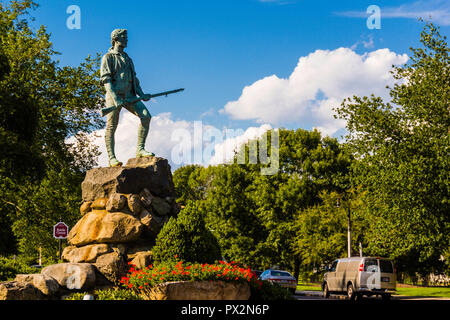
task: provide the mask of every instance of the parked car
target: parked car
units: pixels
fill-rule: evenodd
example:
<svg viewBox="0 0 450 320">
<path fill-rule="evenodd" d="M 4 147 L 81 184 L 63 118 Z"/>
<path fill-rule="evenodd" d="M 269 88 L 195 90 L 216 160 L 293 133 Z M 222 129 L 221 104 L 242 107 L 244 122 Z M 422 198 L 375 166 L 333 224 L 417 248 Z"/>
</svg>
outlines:
<svg viewBox="0 0 450 320">
<path fill-rule="evenodd" d="M 256 278 L 260 278 L 260 275 L 264 272 L 261 270 L 253 270 L 251 271 L 255 274 Z"/>
<path fill-rule="evenodd" d="M 30 267 L 38 269 L 42 269 L 42 265 L 36 264 L 32 265 Z"/>
<path fill-rule="evenodd" d="M 327 270 L 324 276 L 322 287 L 324 297 L 328 298 L 331 293 L 342 294 L 346 294 L 349 300 L 353 300 L 356 298 L 360 298 L 364 295 L 370 296 L 373 295 L 381 296 L 383 300 L 389 300 L 392 294 L 396 289 L 396 278 L 394 266 L 391 260 L 378 257 L 353 257 L 335 260 Z"/>
<path fill-rule="evenodd" d="M 287 288 L 294 294 L 297 286 L 297 279 L 290 274 L 290 273 L 286 271 L 269 269 L 267 270 L 266 270 L 260 275 L 260 279 L 264 281 L 269 281 L 273 284 L 276 284 L 281 286 Z"/>
</svg>

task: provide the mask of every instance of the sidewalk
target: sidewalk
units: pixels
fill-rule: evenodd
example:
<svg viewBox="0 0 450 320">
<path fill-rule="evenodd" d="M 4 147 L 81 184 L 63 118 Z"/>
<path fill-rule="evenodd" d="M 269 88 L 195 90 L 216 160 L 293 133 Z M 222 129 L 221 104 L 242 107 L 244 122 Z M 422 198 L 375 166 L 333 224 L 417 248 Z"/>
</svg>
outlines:
<svg viewBox="0 0 450 320">
<path fill-rule="evenodd" d="M 321 291 L 301 291 L 297 290 L 295 294 L 297 295 L 306 296 L 318 297 L 323 298 L 323 292 Z M 344 295 L 340 295 L 330 294 L 329 300 L 330 299 L 346 299 L 346 296 Z"/>
</svg>

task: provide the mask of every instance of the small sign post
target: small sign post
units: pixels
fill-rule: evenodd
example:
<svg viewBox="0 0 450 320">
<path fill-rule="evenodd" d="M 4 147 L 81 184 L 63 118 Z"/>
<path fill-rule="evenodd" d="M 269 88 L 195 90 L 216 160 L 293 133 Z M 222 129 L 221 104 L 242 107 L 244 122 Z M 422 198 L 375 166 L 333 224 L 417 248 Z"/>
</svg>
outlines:
<svg viewBox="0 0 450 320">
<path fill-rule="evenodd" d="M 59 240 L 59 260 L 61 260 L 62 256 L 62 239 L 66 239 L 68 236 L 69 229 L 67 225 L 64 222 L 60 221 L 53 227 L 53 234 L 54 238 Z"/>
</svg>

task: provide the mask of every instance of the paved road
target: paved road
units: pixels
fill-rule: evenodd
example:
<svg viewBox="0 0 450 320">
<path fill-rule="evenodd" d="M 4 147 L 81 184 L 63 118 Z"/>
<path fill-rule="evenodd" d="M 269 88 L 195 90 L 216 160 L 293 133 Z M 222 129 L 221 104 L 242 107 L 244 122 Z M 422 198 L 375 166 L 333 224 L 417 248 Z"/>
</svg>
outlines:
<svg viewBox="0 0 450 320">
<path fill-rule="evenodd" d="M 328 300 L 328 299 L 324 298 L 321 291 L 299 291 L 297 290 L 295 295 L 294 296 L 295 299 L 300 300 Z M 346 296 L 343 296 L 331 294 L 329 299 L 341 299 L 344 300 Z"/>
<path fill-rule="evenodd" d="M 327 300 L 322 297 L 311 296 L 297 295 L 297 294 L 293 296 L 296 300 Z"/>
</svg>

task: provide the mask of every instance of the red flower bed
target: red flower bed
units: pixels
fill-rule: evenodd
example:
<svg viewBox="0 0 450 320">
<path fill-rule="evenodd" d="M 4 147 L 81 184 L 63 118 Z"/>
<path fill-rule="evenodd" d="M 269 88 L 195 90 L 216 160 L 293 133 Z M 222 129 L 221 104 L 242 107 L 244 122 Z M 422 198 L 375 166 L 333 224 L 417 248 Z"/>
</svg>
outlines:
<svg viewBox="0 0 450 320">
<path fill-rule="evenodd" d="M 158 265 L 150 265 L 143 269 L 137 269 L 132 265 L 127 275 L 120 280 L 121 284 L 125 287 L 133 290 L 139 293 L 139 291 L 146 292 L 152 287 L 161 283 L 173 281 L 211 281 L 220 280 L 228 282 L 246 282 L 253 287 L 260 288 L 263 282 L 257 279 L 256 275 L 247 267 L 241 267 L 238 263 L 232 262 L 219 261 L 214 264 L 194 264 L 181 261 L 169 261 Z"/>
</svg>

